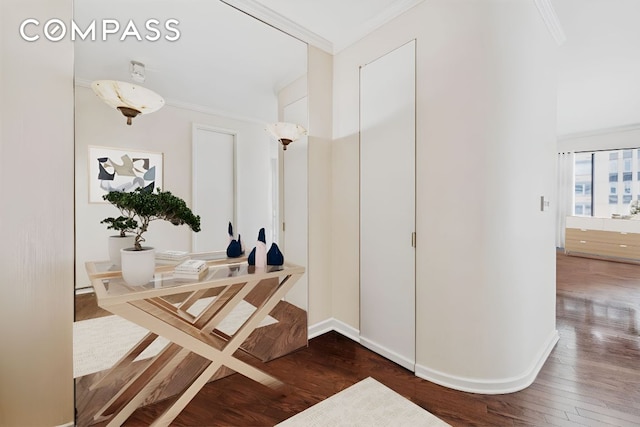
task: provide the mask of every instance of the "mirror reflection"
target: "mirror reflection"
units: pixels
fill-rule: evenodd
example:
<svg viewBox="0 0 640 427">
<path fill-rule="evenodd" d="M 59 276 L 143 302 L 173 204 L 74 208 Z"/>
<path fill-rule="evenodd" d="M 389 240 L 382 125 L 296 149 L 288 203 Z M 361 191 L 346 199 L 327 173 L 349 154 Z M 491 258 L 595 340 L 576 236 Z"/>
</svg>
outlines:
<svg viewBox="0 0 640 427">
<path fill-rule="evenodd" d="M 157 250 L 202 251 L 224 250 L 228 242 L 227 225 L 231 220 L 236 234 L 240 233 L 248 253 L 254 245 L 259 229 L 265 227 L 268 242 L 279 242 L 279 159 L 281 147 L 265 131 L 265 124 L 283 120 L 286 103 L 306 97 L 306 44 L 295 39 L 219 1 L 192 0 L 186 4 L 177 0 L 155 1 L 151 10 L 147 1 L 124 1 L 76 0 L 74 6 L 75 22 L 83 34 L 75 37 L 75 59 L 76 259 L 76 288 L 89 287 L 85 261 L 108 259 L 107 238 L 114 232 L 99 221 L 118 214 L 112 205 L 95 200 L 101 189 L 94 172 L 97 153 L 113 152 L 115 164 L 124 155 L 153 158 L 158 186 L 184 199 L 195 213 L 202 216 L 202 232 L 194 234 L 184 227 L 174 227 L 164 221 L 152 222 L 146 237 L 148 244 Z M 99 98 L 90 87 L 92 82 L 105 79 L 132 83 L 154 91 L 164 99 L 164 106 L 153 113 L 136 115 L 127 126 L 127 118 Z"/>
</svg>

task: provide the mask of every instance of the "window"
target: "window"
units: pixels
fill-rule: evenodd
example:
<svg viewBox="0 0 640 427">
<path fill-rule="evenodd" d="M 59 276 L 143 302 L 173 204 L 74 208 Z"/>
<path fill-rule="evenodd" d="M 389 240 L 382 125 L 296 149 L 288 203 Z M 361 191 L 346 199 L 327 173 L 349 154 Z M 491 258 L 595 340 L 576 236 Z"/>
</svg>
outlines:
<svg viewBox="0 0 640 427">
<path fill-rule="evenodd" d="M 618 170 L 618 157 L 617 153 L 610 153 L 609 156 L 609 172 L 617 172 Z"/>
<path fill-rule="evenodd" d="M 614 214 L 629 215 L 630 203 L 636 200 L 640 200 L 640 149 L 635 149 L 608 150 L 576 153 L 575 157 L 574 180 L 574 215 L 591 215 L 601 217 L 609 217 Z"/>
<path fill-rule="evenodd" d="M 576 183 L 575 186 L 575 194 L 578 195 L 590 195 L 591 189 L 591 184 L 589 183 L 582 182 L 580 183 Z"/>
<path fill-rule="evenodd" d="M 591 173 L 591 156 L 589 156 L 588 159 L 584 159 L 580 160 L 576 159 L 575 164 L 575 175 L 590 175 Z"/>
<path fill-rule="evenodd" d="M 593 186 L 592 183 L 593 153 L 576 153 L 575 158 L 575 170 L 574 203 L 574 215 L 591 215 L 592 191 Z"/>
<path fill-rule="evenodd" d="M 584 203 L 579 203 L 574 206 L 574 214 L 577 215 L 583 215 L 590 216 L 591 214 L 591 208 L 590 204 Z"/>
</svg>

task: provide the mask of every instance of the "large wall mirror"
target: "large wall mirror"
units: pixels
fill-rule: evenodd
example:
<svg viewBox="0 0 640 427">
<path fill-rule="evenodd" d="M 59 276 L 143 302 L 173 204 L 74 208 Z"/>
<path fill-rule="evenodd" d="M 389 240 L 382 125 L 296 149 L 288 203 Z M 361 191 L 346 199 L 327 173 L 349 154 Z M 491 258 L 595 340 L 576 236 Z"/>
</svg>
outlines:
<svg viewBox="0 0 640 427">
<path fill-rule="evenodd" d="M 306 183 L 306 137 L 285 152 L 265 130 L 267 123 L 294 119 L 307 127 L 307 45 L 300 41 L 217 0 L 164 0 L 151 2 L 146 0 L 74 0 L 74 21 L 83 32 L 95 27 L 75 42 L 75 119 L 76 301 L 91 301 L 91 289 L 84 262 L 108 259 L 108 238 L 113 232 L 100 223 L 101 219 L 119 214 L 115 207 L 96 198 L 99 187 L 93 162 L 106 153 L 116 161 L 123 153 L 153 158 L 161 182 L 158 186 L 184 199 L 195 213 L 202 216 L 202 232 L 195 234 L 186 226 L 176 227 L 164 221 L 152 222 L 145 236 L 148 245 L 158 250 L 200 251 L 224 251 L 228 243 L 227 223 L 232 220 L 236 236 L 241 233 L 247 254 L 254 247 L 260 228 L 265 228 L 267 245 L 276 242 L 283 249 L 285 260 L 306 267 L 306 188 L 295 191 L 284 186 L 283 175 L 287 172 L 289 180 Z M 74 377 L 83 378 L 108 368 L 103 359 L 111 356 L 117 346 L 109 336 L 122 336 L 116 326 L 123 319 L 99 316 L 106 314 L 83 302 L 76 305 L 76 321 L 74 325 Z M 90 88 L 93 81 L 106 79 L 130 82 L 152 90 L 164 98 L 166 104 L 157 111 L 135 117 L 130 126 L 122 114 L 102 101 Z M 308 292 L 306 276 L 285 297 L 286 302 L 308 310 Z M 80 419 L 94 414 L 84 395 L 77 395 Z M 131 61 L 144 64 L 145 82 L 134 81 L 131 71 Z M 298 219 L 285 234 L 282 227 L 286 208 Z M 101 321 L 96 333 L 75 334 L 91 321 Z M 283 203 L 285 191 L 290 191 L 288 198 L 305 209 L 289 208 Z M 296 160 L 303 169 L 286 171 Z"/>
<path fill-rule="evenodd" d="M 97 177 L 92 175 L 90 149 L 107 149 L 115 152 L 149 153 L 162 163 L 162 188 L 182 197 L 196 214 L 203 216 L 203 231 L 196 239 L 188 227 L 175 227 L 163 221 L 153 222 L 145 236 L 148 243 L 158 250 L 225 250 L 227 241 L 227 221 L 233 221 L 235 232 L 241 234 L 248 253 L 254 245 L 260 228 L 266 228 L 267 246 L 273 241 L 284 247 L 284 239 L 280 226 L 283 215 L 280 200 L 283 150 L 265 131 L 266 123 L 286 120 L 287 103 L 304 101 L 306 115 L 306 87 L 307 45 L 300 41 L 218 0 L 166 0 L 153 2 L 138 0 L 74 0 L 74 20 L 80 30 L 75 37 L 76 291 L 90 286 L 85 270 L 85 261 L 108 259 L 107 240 L 112 233 L 99 221 L 119 213 L 110 204 L 89 199 Z M 138 116 L 128 126 L 124 116 L 100 100 L 91 89 L 91 82 L 104 79 L 132 82 L 152 90 L 164 98 L 165 106 L 156 112 Z M 134 81 L 131 71 L 131 61 L 144 64 L 145 82 Z M 306 290 L 296 290 L 297 305 L 307 309 Z M 206 144 L 220 142 L 225 147 L 208 150 Z M 217 219 L 209 220 L 207 211 L 219 214 Z M 206 180 L 225 183 L 221 189 Z M 285 258 L 296 263 L 294 253 L 289 258 L 285 249 Z"/>
</svg>

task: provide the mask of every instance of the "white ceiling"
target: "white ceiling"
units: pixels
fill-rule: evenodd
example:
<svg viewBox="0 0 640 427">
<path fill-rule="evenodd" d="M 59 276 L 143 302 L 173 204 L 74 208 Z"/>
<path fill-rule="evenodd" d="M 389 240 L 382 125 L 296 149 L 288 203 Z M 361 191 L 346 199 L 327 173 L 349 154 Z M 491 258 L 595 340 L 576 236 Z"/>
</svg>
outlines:
<svg viewBox="0 0 640 427">
<path fill-rule="evenodd" d="M 149 17 L 163 21 L 170 18 L 178 19 L 181 36 L 177 42 L 157 41 L 138 41 L 131 37 L 122 42 L 112 35 L 108 42 L 101 41 L 99 30 L 97 41 L 76 40 L 76 81 L 85 86 L 94 80 L 111 79 L 130 81 L 129 64 L 132 60 L 145 63 L 147 78 L 143 85 L 163 96 L 169 105 L 191 106 L 195 108 L 223 112 L 227 115 L 267 122 L 277 120 L 277 102 L 274 94 L 285 85 L 306 74 L 306 41 L 332 53 L 359 39 L 374 29 L 423 0 L 274 0 L 74 0 L 74 20 L 84 30 L 93 19 L 100 25 L 105 18 L 118 20 L 123 27 L 132 18 L 144 38 L 144 23 Z M 287 34 L 259 21 L 287 30 Z"/>
<path fill-rule="evenodd" d="M 394 0 L 367 0 L 366 3 L 361 1 L 329 0 L 323 0 L 320 8 L 318 0 L 257 0 L 263 5 L 279 13 L 290 20 L 296 22 L 302 26 L 330 41 L 336 50 L 364 36 L 362 29 L 366 27 L 368 22 L 376 22 L 379 16 L 386 16 L 386 11 L 400 1 Z"/>
<path fill-rule="evenodd" d="M 377 28 L 425 0 L 270 0 L 221 0 L 280 28 L 286 28 L 290 34 L 334 54 L 352 44 Z"/>
<path fill-rule="evenodd" d="M 553 4 L 567 39 L 559 48 L 558 106 L 558 134 L 563 135 L 640 124 L 640 25 L 638 21 L 640 14 L 640 0 L 553 0 Z"/>
<path fill-rule="evenodd" d="M 93 19 L 114 18 L 124 22 L 132 18 L 138 23 L 152 17 L 160 19 L 176 18 L 180 21 L 181 39 L 176 42 L 80 42 L 76 41 L 76 78 L 81 81 L 109 78 L 130 81 L 128 66 L 130 60 L 142 61 L 147 67 L 147 80 L 143 85 L 159 92 L 169 103 L 195 105 L 237 116 L 269 121 L 276 120 L 275 94 L 278 89 L 306 73 L 306 45 L 294 37 L 334 53 L 424 0 L 223 0 L 75 0 L 76 21 L 80 23 Z M 640 0 L 551 0 L 567 39 L 559 48 L 558 107 L 558 130 L 560 135 L 640 124 L 640 27 L 636 22 L 640 14 Z M 237 10 L 241 9 L 261 20 L 284 29 L 291 37 Z"/>
<path fill-rule="evenodd" d="M 74 21 L 84 30 L 92 20 L 97 20 L 99 28 L 104 18 L 117 19 L 123 27 L 132 18 L 142 37 L 150 33 L 143 27 L 147 19 L 155 18 L 162 22 L 173 17 L 179 21 L 180 38 L 174 42 L 165 41 L 164 37 L 157 41 L 138 41 L 132 36 L 121 42 L 118 35 L 109 37 L 107 42 L 101 40 L 101 31 L 97 31 L 98 41 L 75 40 L 75 67 L 76 79 L 82 86 L 100 78 L 132 81 L 129 71 L 129 63 L 133 60 L 145 63 L 146 79 L 142 85 L 157 92 L 164 97 L 168 105 L 189 106 L 196 109 L 222 112 L 230 116 L 266 122 L 277 120 L 277 99 L 275 95 L 280 88 L 305 74 L 307 45 L 217 0 L 74 0 Z"/>
</svg>

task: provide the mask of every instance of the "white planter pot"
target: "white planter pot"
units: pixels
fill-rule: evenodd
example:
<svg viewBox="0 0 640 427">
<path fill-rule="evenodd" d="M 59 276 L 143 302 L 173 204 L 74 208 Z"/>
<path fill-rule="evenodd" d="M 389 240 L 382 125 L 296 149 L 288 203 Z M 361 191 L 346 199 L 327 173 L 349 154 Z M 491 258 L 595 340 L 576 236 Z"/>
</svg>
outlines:
<svg viewBox="0 0 640 427">
<path fill-rule="evenodd" d="M 121 249 L 121 258 L 123 279 L 131 286 L 141 286 L 150 282 L 154 275 L 155 269 L 155 248 L 143 247 L 143 250 L 137 251 L 130 248 Z"/>
<path fill-rule="evenodd" d="M 133 247 L 134 246 L 135 236 L 129 235 L 122 237 L 119 234 L 114 236 L 109 236 L 108 246 L 109 256 L 110 260 L 113 265 L 117 267 L 121 266 L 121 249 Z"/>
</svg>

